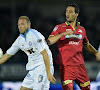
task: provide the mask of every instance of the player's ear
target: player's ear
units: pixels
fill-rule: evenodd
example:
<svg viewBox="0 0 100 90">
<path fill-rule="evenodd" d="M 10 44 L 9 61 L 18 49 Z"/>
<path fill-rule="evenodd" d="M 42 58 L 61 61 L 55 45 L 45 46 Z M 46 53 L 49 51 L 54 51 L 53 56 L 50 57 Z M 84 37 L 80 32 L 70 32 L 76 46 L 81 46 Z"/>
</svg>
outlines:
<svg viewBox="0 0 100 90">
<path fill-rule="evenodd" d="M 77 18 L 79 14 L 80 13 L 76 13 Z"/>
<path fill-rule="evenodd" d="M 31 27 L 31 23 L 28 23 L 28 27 L 30 28 Z"/>
</svg>

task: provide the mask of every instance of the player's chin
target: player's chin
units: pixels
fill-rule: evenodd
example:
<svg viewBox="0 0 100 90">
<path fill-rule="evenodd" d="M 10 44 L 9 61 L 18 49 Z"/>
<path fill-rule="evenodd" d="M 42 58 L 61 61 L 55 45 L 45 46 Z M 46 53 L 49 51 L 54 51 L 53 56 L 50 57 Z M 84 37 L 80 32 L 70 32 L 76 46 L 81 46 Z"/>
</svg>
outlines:
<svg viewBox="0 0 100 90">
<path fill-rule="evenodd" d="M 24 34 L 24 32 L 22 31 L 20 31 L 20 34 Z"/>
<path fill-rule="evenodd" d="M 74 22 L 71 20 L 67 20 L 67 22 L 72 23 L 70 22 Z"/>
<path fill-rule="evenodd" d="M 21 31 L 20 34 L 23 34 Z"/>
<path fill-rule="evenodd" d="M 71 20 L 69 19 L 67 19 L 67 22 L 71 22 Z"/>
</svg>

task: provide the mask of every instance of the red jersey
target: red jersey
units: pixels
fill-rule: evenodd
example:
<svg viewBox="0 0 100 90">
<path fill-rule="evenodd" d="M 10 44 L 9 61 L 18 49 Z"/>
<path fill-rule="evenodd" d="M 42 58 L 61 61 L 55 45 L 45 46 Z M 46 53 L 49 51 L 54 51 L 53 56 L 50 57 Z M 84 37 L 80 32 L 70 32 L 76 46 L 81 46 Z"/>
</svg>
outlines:
<svg viewBox="0 0 100 90">
<path fill-rule="evenodd" d="M 77 65 L 84 64 L 84 58 L 82 53 L 83 43 L 86 44 L 88 43 L 88 40 L 86 34 L 85 28 L 81 26 L 77 23 L 77 26 L 75 30 L 72 26 L 71 26 L 67 23 L 69 22 L 67 22 L 60 24 L 55 26 L 55 27 L 54 29 L 50 35 L 51 36 L 53 35 L 54 36 L 69 30 L 72 30 L 76 35 L 79 34 L 82 36 L 82 39 L 72 38 L 65 38 L 65 36 L 63 36 L 59 39 L 57 43 L 59 52 L 57 59 L 57 63 L 59 64 L 66 65 Z"/>
</svg>

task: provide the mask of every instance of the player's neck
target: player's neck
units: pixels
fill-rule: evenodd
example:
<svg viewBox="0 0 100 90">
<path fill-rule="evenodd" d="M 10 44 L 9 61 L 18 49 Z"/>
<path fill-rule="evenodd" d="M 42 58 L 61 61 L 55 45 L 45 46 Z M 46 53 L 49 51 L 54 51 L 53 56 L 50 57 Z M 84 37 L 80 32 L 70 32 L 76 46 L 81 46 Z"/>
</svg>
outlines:
<svg viewBox="0 0 100 90">
<path fill-rule="evenodd" d="M 76 28 L 76 20 L 74 21 L 70 23 L 69 23 L 72 27 Z"/>
</svg>

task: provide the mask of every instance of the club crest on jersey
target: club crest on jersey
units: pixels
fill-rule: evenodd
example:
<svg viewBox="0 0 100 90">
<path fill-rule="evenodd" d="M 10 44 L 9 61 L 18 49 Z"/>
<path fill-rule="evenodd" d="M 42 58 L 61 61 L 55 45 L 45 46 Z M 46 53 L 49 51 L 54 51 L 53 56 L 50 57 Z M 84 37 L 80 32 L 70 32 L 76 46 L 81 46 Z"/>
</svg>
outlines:
<svg viewBox="0 0 100 90">
<path fill-rule="evenodd" d="M 38 83 L 41 83 L 43 80 L 43 75 L 39 75 L 38 78 Z"/>
<path fill-rule="evenodd" d="M 29 46 L 32 46 L 32 42 L 30 40 L 29 42 Z"/>
<path fill-rule="evenodd" d="M 66 31 L 71 31 L 71 29 L 66 29 Z"/>
<path fill-rule="evenodd" d="M 80 28 L 78 32 L 82 33 L 82 30 Z"/>
</svg>

